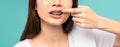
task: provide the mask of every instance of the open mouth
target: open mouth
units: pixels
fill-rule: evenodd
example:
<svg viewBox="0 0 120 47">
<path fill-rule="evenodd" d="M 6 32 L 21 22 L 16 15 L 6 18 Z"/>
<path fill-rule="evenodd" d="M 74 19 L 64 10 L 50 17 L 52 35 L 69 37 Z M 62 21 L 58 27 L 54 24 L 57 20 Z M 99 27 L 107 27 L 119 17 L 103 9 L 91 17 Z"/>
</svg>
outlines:
<svg viewBox="0 0 120 47">
<path fill-rule="evenodd" d="M 62 10 L 55 10 L 48 13 L 54 15 L 59 16 L 63 14 L 64 13 L 60 11 Z"/>
</svg>

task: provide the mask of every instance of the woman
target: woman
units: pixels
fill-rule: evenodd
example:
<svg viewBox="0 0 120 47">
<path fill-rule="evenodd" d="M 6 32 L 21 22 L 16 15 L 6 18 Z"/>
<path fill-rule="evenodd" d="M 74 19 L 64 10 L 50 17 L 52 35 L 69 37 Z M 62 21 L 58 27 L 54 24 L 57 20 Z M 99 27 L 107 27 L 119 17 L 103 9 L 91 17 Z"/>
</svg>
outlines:
<svg viewBox="0 0 120 47">
<path fill-rule="evenodd" d="M 119 38 L 115 36 L 120 35 L 120 23 L 116 21 L 101 17 L 102 16 L 99 16 L 93 11 L 88 7 L 86 6 L 82 6 L 76 7 L 78 6 L 77 4 L 78 0 L 29 0 L 29 11 L 28 20 L 24 31 L 21 37 L 20 42 L 15 45 L 14 47 L 107 47 L 120 46 L 116 44 L 120 43 L 118 42 Z M 115 24 L 114 26 L 111 24 Z M 114 39 L 117 38 L 116 40 Z M 73 22 L 74 20 L 74 24 Z"/>
</svg>

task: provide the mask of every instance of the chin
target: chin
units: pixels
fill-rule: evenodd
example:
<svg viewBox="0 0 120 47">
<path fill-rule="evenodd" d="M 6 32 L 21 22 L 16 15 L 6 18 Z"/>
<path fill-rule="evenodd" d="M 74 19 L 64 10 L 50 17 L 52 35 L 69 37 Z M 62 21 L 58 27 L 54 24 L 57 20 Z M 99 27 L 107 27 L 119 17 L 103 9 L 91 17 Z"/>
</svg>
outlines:
<svg viewBox="0 0 120 47">
<path fill-rule="evenodd" d="M 60 26 L 64 23 L 63 22 L 57 21 L 53 21 L 48 23 L 54 26 Z"/>
</svg>

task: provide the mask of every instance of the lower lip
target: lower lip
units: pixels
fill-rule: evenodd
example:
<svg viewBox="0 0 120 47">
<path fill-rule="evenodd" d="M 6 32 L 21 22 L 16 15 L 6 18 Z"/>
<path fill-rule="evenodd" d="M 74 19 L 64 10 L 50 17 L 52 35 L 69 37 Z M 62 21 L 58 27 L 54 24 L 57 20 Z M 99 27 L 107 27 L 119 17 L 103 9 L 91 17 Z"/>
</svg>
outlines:
<svg viewBox="0 0 120 47">
<path fill-rule="evenodd" d="M 61 18 L 61 15 L 50 15 L 51 17 L 57 19 Z"/>
</svg>

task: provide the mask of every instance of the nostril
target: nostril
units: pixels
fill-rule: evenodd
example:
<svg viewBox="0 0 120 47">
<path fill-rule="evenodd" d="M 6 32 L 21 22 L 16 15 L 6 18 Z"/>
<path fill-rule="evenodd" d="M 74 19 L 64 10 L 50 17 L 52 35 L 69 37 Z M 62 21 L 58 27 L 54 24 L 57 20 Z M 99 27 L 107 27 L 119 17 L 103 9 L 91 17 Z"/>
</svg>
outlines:
<svg viewBox="0 0 120 47">
<path fill-rule="evenodd" d="M 63 6 L 60 4 L 53 4 L 53 6 L 59 7 Z"/>
<path fill-rule="evenodd" d="M 52 6 L 61 7 L 62 5 L 61 1 L 57 0 L 55 1 L 54 1 Z"/>
</svg>

